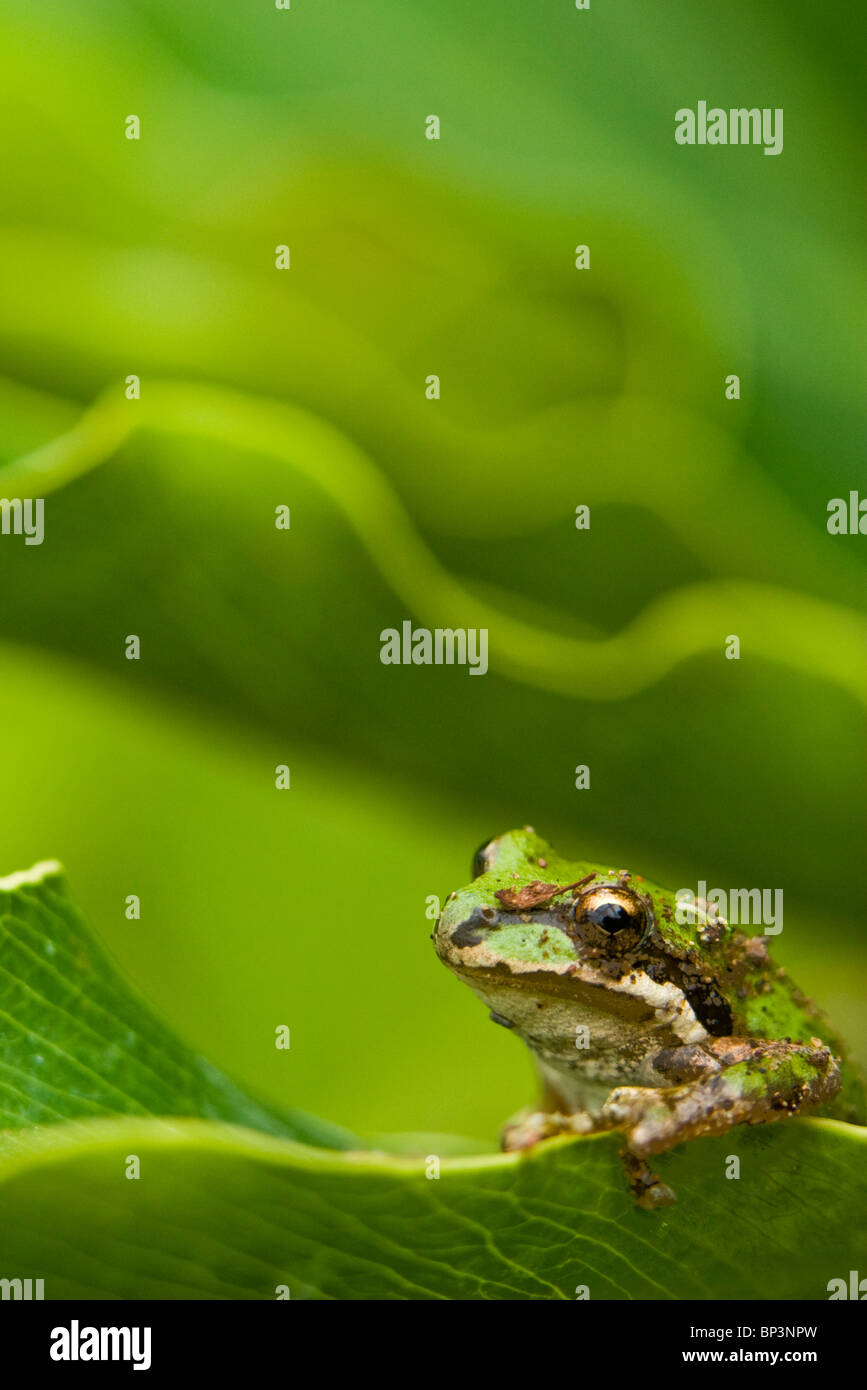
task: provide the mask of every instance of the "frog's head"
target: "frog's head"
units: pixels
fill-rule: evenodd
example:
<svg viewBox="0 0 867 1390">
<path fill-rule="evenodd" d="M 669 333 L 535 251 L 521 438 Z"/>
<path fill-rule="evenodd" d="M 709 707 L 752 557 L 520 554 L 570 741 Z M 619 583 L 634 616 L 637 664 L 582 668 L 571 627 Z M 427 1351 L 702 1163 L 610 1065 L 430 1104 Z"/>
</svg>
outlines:
<svg viewBox="0 0 867 1390">
<path fill-rule="evenodd" d="M 637 1034 L 652 1034 L 672 1045 L 698 1042 L 709 1033 L 724 1034 L 731 1030 L 731 1014 L 718 975 L 724 962 L 720 947 L 726 924 L 711 932 L 707 923 L 683 924 L 677 921 L 675 895 L 625 870 L 561 859 L 529 826 L 488 841 L 475 855 L 472 884 L 448 897 L 433 935 L 438 956 L 486 1002 L 495 1021 L 516 1029 L 533 1046 L 538 1041 L 543 1009 L 552 1026 L 544 1029 L 548 1043 L 553 1027 L 574 1039 L 575 1021 L 583 1021 L 610 1048 Z"/>
</svg>

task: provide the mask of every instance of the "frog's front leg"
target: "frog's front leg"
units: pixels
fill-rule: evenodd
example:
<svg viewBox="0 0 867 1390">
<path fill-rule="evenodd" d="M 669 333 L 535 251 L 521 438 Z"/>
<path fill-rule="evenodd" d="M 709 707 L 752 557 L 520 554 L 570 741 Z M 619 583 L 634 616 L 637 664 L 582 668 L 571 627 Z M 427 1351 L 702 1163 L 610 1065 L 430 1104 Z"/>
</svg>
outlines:
<svg viewBox="0 0 867 1390">
<path fill-rule="evenodd" d="M 540 1110 L 529 1107 L 512 1117 L 503 1129 L 502 1148 L 508 1152 L 526 1150 L 545 1139 L 565 1135 L 585 1135 L 618 1128 L 617 1121 L 599 1111 L 566 1113 L 554 1110 Z M 647 1208 L 654 1208 L 675 1202 L 676 1198 L 672 1189 L 662 1182 L 643 1159 L 623 1148 L 620 1154 L 629 1186 L 638 1204 Z M 650 1095 L 654 1092 L 637 1089 L 638 1095 Z"/>
<path fill-rule="evenodd" d="M 612 1129 L 613 1125 L 600 1126 L 597 1116 L 587 1112 L 565 1113 L 555 1110 L 542 1110 L 532 1107 L 526 1107 L 515 1115 L 505 1124 L 501 1138 L 501 1147 L 506 1153 L 530 1149 L 542 1140 L 564 1135 L 577 1135 L 593 1133 L 601 1127 Z"/>
<path fill-rule="evenodd" d="M 611 1092 L 599 1115 L 600 1128 L 611 1127 L 624 1131 L 628 1152 L 641 1160 L 691 1138 L 721 1133 L 738 1124 L 758 1124 L 799 1113 L 832 1097 L 840 1088 L 839 1064 L 827 1047 L 815 1037 L 807 1045 L 783 1040 L 754 1040 L 720 1037 L 699 1048 L 680 1048 L 656 1058 L 656 1067 L 680 1083 L 661 1089 L 621 1087 Z"/>
<path fill-rule="evenodd" d="M 503 1132 L 503 1147 L 507 1150 L 524 1149 L 555 1135 L 623 1131 L 626 1145 L 620 1154 L 631 1191 L 640 1205 L 650 1209 L 675 1202 L 675 1193 L 647 1166 L 646 1157 L 698 1136 L 721 1133 L 738 1124 L 756 1124 L 794 1115 L 835 1095 L 840 1085 L 839 1065 L 827 1047 L 814 1037 L 808 1045 L 784 1041 L 723 1038 L 658 1054 L 656 1068 L 673 1079 L 671 1087 L 619 1087 L 612 1091 L 599 1111 L 571 1113 L 527 1109 L 512 1119 Z"/>
</svg>

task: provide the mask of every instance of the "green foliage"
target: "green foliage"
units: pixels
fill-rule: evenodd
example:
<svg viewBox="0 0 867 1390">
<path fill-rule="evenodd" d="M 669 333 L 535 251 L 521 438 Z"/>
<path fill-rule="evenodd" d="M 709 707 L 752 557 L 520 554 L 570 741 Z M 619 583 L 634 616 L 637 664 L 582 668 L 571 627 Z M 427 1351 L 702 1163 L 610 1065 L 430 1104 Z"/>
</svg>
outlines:
<svg viewBox="0 0 867 1390">
<path fill-rule="evenodd" d="M 143 0 L 134 6 L 0 6 L 1 100 L 9 215 L 0 225 L 0 473 L 3 495 L 46 496 L 45 545 L 0 544 L 1 705 L 9 792 L 0 805 L 0 871 L 56 853 L 125 969 L 204 1052 L 273 1098 L 305 1105 L 353 1127 L 467 1130 L 492 1142 L 500 1119 L 528 1097 L 529 1070 L 425 957 L 423 902 L 465 881 L 469 854 L 484 836 L 530 820 L 567 855 L 625 865 L 663 884 L 781 885 L 787 898 L 780 958 L 867 1059 L 858 979 L 866 959 L 858 893 L 846 890 L 862 850 L 867 607 L 862 538 L 828 536 L 825 505 L 860 477 L 860 319 L 851 281 L 862 88 L 851 62 L 864 16 L 843 3 L 740 5 L 729 45 L 712 10 L 670 0 L 667 24 L 635 0 L 589 15 L 568 4 L 373 1 L 344 8 Z M 683 150 L 672 139 L 686 73 L 702 72 L 708 89 L 756 101 L 770 69 L 782 76 L 775 101 L 797 116 L 778 160 L 749 149 Z M 482 680 L 448 668 L 394 670 L 379 663 L 379 631 L 406 618 L 429 625 L 489 623 L 492 667 Z M 259 1044 L 282 1010 L 278 982 L 303 1045 L 281 1072 Z M 142 930 L 127 932 L 116 905 L 135 888 L 147 901 Z M 444 139 L 426 142 L 420 94 L 437 92 Z M 268 773 L 291 762 L 294 788 L 278 807 Z M 592 245 L 592 271 L 572 268 L 577 240 Z M 123 661 L 124 634 L 142 637 L 142 661 Z M 292 270 L 274 269 L 274 245 L 291 242 Z M 592 767 L 591 791 L 575 791 L 575 763 Z M 721 656 L 728 632 L 742 637 L 740 662 Z M 140 142 L 123 137 L 130 109 L 143 119 Z M 741 374 L 742 400 L 724 400 L 728 372 Z M 292 506 L 292 530 L 274 530 L 277 505 Z M 591 507 L 591 529 L 574 530 L 575 505 Z M 442 377 L 440 401 L 423 397 L 429 372 Z M 476 1085 L 455 1084 L 471 1050 Z M 140 376 L 141 400 L 123 396 L 127 374 Z"/>
<path fill-rule="evenodd" d="M 825 507 L 861 477 L 861 324 L 851 261 L 860 240 L 861 12 L 847 2 L 739 4 L 729 44 L 714 9 L 670 0 L 666 22 L 637 0 L 580 13 L 566 0 L 272 6 L 201 0 L 0 4 L 0 116 L 8 213 L 0 222 L 0 492 L 46 497 L 45 544 L 0 543 L 0 722 L 5 730 L 0 872 L 56 853 L 122 970 L 191 1045 L 174 1041 L 108 965 L 56 883 L 14 898 L 0 938 L 0 1101 L 9 1202 L 0 1234 L 5 1256 L 44 1255 L 56 1288 L 137 1289 L 200 1199 L 216 1232 L 197 1251 L 210 1275 L 175 1270 L 178 1286 L 220 1289 L 218 1232 L 251 1243 L 256 1194 L 245 1190 L 229 1227 L 226 1146 L 259 1145 L 248 1165 L 328 1174 L 338 1246 L 368 1221 L 367 1198 L 388 1180 L 357 1159 L 277 1153 L 245 1128 L 339 1146 L 347 1136 L 282 1106 L 299 1105 L 363 1131 L 456 1129 L 493 1148 L 499 1122 L 531 1095 L 530 1063 L 432 958 L 425 905 L 466 881 L 471 850 L 490 834 L 530 820 L 568 856 L 619 863 L 660 883 L 783 886 L 787 926 L 774 952 L 867 1059 L 861 991 L 866 945 L 857 870 L 863 853 L 867 596 L 864 538 L 828 536 Z M 724 1257 L 755 1287 L 792 1202 L 810 1240 L 816 1208 L 829 1212 L 829 1250 L 845 1273 L 849 1249 L 835 1222 L 861 1191 L 847 1161 L 861 1139 L 804 1124 L 737 1138 L 763 1167 L 726 1186 L 719 1208 L 772 1201 L 790 1153 L 802 1165 L 774 1208 L 712 1225 L 720 1174 L 709 1141 L 670 1157 L 682 1204 L 656 1225 L 627 1205 L 609 1141 L 455 1170 L 451 1187 L 395 1173 L 426 1200 L 569 1165 L 602 1165 L 614 1215 L 598 1243 L 617 1249 L 625 1231 L 676 1232 L 684 1289 L 738 1290 Z M 785 154 L 676 148 L 671 129 L 686 86 L 757 102 L 771 70 L 788 120 Z M 490 625 L 490 673 L 383 667 L 378 633 L 402 621 Z M 320 1280 L 311 1229 L 229 1284 L 260 1292 L 292 1258 L 292 1290 L 363 1288 L 359 1271 Z M 97 1137 L 116 1125 L 139 1126 L 148 1180 L 98 1188 Z M 787 1228 L 774 1279 L 812 1294 L 814 1283 Z M 484 1248 L 509 1241 L 507 1199 L 499 1228 L 468 1207 Z M 198 1199 L 195 1174 L 209 1134 L 221 1175 Z M 569 1191 L 547 1230 L 579 1228 L 581 1193 Z M 89 1234 L 103 1245 L 91 1268 L 68 1260 Z M 444 122 L 440 143 L 422 135 L 430 100 Z M 181 1144 L 146 1139 L 170 1115 Z M 576 241 L 592 246 L 592 271 L 572 268 Z M 291 763 L 292 792 L 276 793 L 272 769 Z M 273 1049 L 277 1024 L 292 1026 L 291 1054 Z M 142 921 L 125 922 L 122 902 L 141 893 Z M 275 271 L 274 245 L 287 240 L 293 269 Z M 267 1099 L 248 1099 L 199 1053 Z M 142 660 L 123 660 L 126 633 L 141 636 Z M 722 658 L 728 632 L 742 637 L 741 661 Z M 592 767 L 592 791 L 576 791 L 572 768 Z M 742 400 L 724 400 L 723 379 L 739 372 Z M 141 141 L 123 138 L 130 110 L 142 117 Z M 292 530 L 274 529 L 276 506 L 291 506 Z M 441 375 L 441 400 L 424 399 L 428 373 Z M 576 505 L 591 507 L 591 529 L 574 530 Z M 141 377 L 141 400 L 123 397 L 127 374 Z"/>
<path fill-rule="evenodd" d="M 856 1262 L 857 1236 L 850 1212 L 866 1199 L 865 1132 L 831 1122 L 794 1122 L 688 1145 L 660 1160 L 660 1173 L 677 1188 L 679 1204 L 656 1214 L 638 1210 L 626 1191 L 614 1136 L 549 1142 L 526 1156 L 445 1157 L 453 1143 L 429 1137 L 415 1157 L 337 1148 L 347 1137 L 303 1115 L 280 1116 L 256 1104 L 171 1036 L 121 981 L 71 903 L 54 867 L 3 886 L 0 946 L 3 961 L 0 1043 L 4 1130 L 0 1139 L 0 1270 L 44 1279 L 47 1298 L 272 1298 L 287 1285 L 293 1298 L 572 1299 L 581 1285 L 596 1299 L 824 1297 L 826 1284 Z M 723 1176 L 734 1153 L 742 1162 L 738 1180 Z M 431 1156 L 440 1157 L 439 1176 L 432 1176 Z"/>
<path fill-rule="evenodd" d="M 0 981 L 0 1113 L 5 1137 L 26 1126 L 43 1126 L 103 1115 L 196 1116 L 255 1127 L 267 1133 L 324 1145 L 349 1146 L 350 1137 L 305 1115 L 274 1111 L 250 1099 L 216 1069 L 173 1037 L 122 981 L 71 902 L 58 864 L 48 862 L 0 882 Z"/>
<path fill-rule="evenodd" d="M 423 1162 L 372 1155 L 333 1155 L 214 1123 L 123 1119 L 49 1131 L 0 1158 L 0 1261 L 4 1270 L 40 1271 L 48 1297 L 274 1298 L 277 1285 L 288 1285 L 293 1298 L 573 1299 L 582 1284 L 592 1299 L 827 1298 L 827 1282 L 857 1267 L 861 1248 L 851 1212 L 867 1199 L 864 1133 L 832 1122 L 794 1122 L 691 1145 L 659 1162 L 660 1171 L 677 1188 L 678 1204 L 658 1214 L 635 1209 L 624 1189 L 615 1138 L 552 1141 L 531 1155 L 443 1161 L 439 1179 L 426 1179 Z M 727 1155 L 741 1156 L 741 1179 L 724 1179 Z M 140 1179 L 124 1178 L 129 1155 L 140 1158 Z"/>
</svg>

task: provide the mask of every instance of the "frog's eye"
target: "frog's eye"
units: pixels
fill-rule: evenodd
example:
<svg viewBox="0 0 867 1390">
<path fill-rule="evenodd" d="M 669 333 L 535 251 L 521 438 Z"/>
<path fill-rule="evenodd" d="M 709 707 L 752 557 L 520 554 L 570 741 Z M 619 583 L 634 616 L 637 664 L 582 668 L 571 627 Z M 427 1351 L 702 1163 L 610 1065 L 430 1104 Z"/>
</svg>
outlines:
<svg viewBox="0 0 867 1390">
<path fill-rule="evenodd" d="M 488 839 L 478 848 L 473 857 L 472 866 L 472 879 L 477 878 L 486 872 L 492 865 L 492 852 L 495 841 L 494 839 Z"/>
<path fill-rule="evenodd" d="M 617 950 L 630 948 L 639 944 L 649 928 L 650 922 L 648 909 L 639 897 L 627 889 L 612 885 L 597 885 L 581 895 L 575 902 L 572 913 L 575 929 L 589 944 L 603 946 Z"/>
</svg>

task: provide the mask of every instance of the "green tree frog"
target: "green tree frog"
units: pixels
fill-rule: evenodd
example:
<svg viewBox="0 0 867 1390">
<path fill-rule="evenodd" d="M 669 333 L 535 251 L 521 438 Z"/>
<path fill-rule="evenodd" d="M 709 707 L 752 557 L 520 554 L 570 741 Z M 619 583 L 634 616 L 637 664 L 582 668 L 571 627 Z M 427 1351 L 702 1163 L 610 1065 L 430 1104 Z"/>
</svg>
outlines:
<svg viewBox="0 0 867 1390">
<path fill-rule="evenodd" d="M 521 1150 L 553 1135 L 622 1131 L 625 1143 L 621 1157 L 638 1204 L 651 1208 L 674 1201 L 674 1193 L 653 1172 L 645 1160 L 685 1140 L 819 1109 L 816 1113 L 867 1123 L 864 1085 L 820 1011 L 770 959 L 764 936 L 748 937 L 699 902 L 685 915 L 675 895 L 625 870 L 563 860 L 529 827 L 496 837 L 476 852 L 473 883 L 447 898 L 433 937 L 439 957 L 489 1008 L 491 1020 L 516 1033 L 533 1053 L 542 1085 L 542 1102 L 515 1115 L 504 1128 L 503 1148 Z"/>
</svg>

